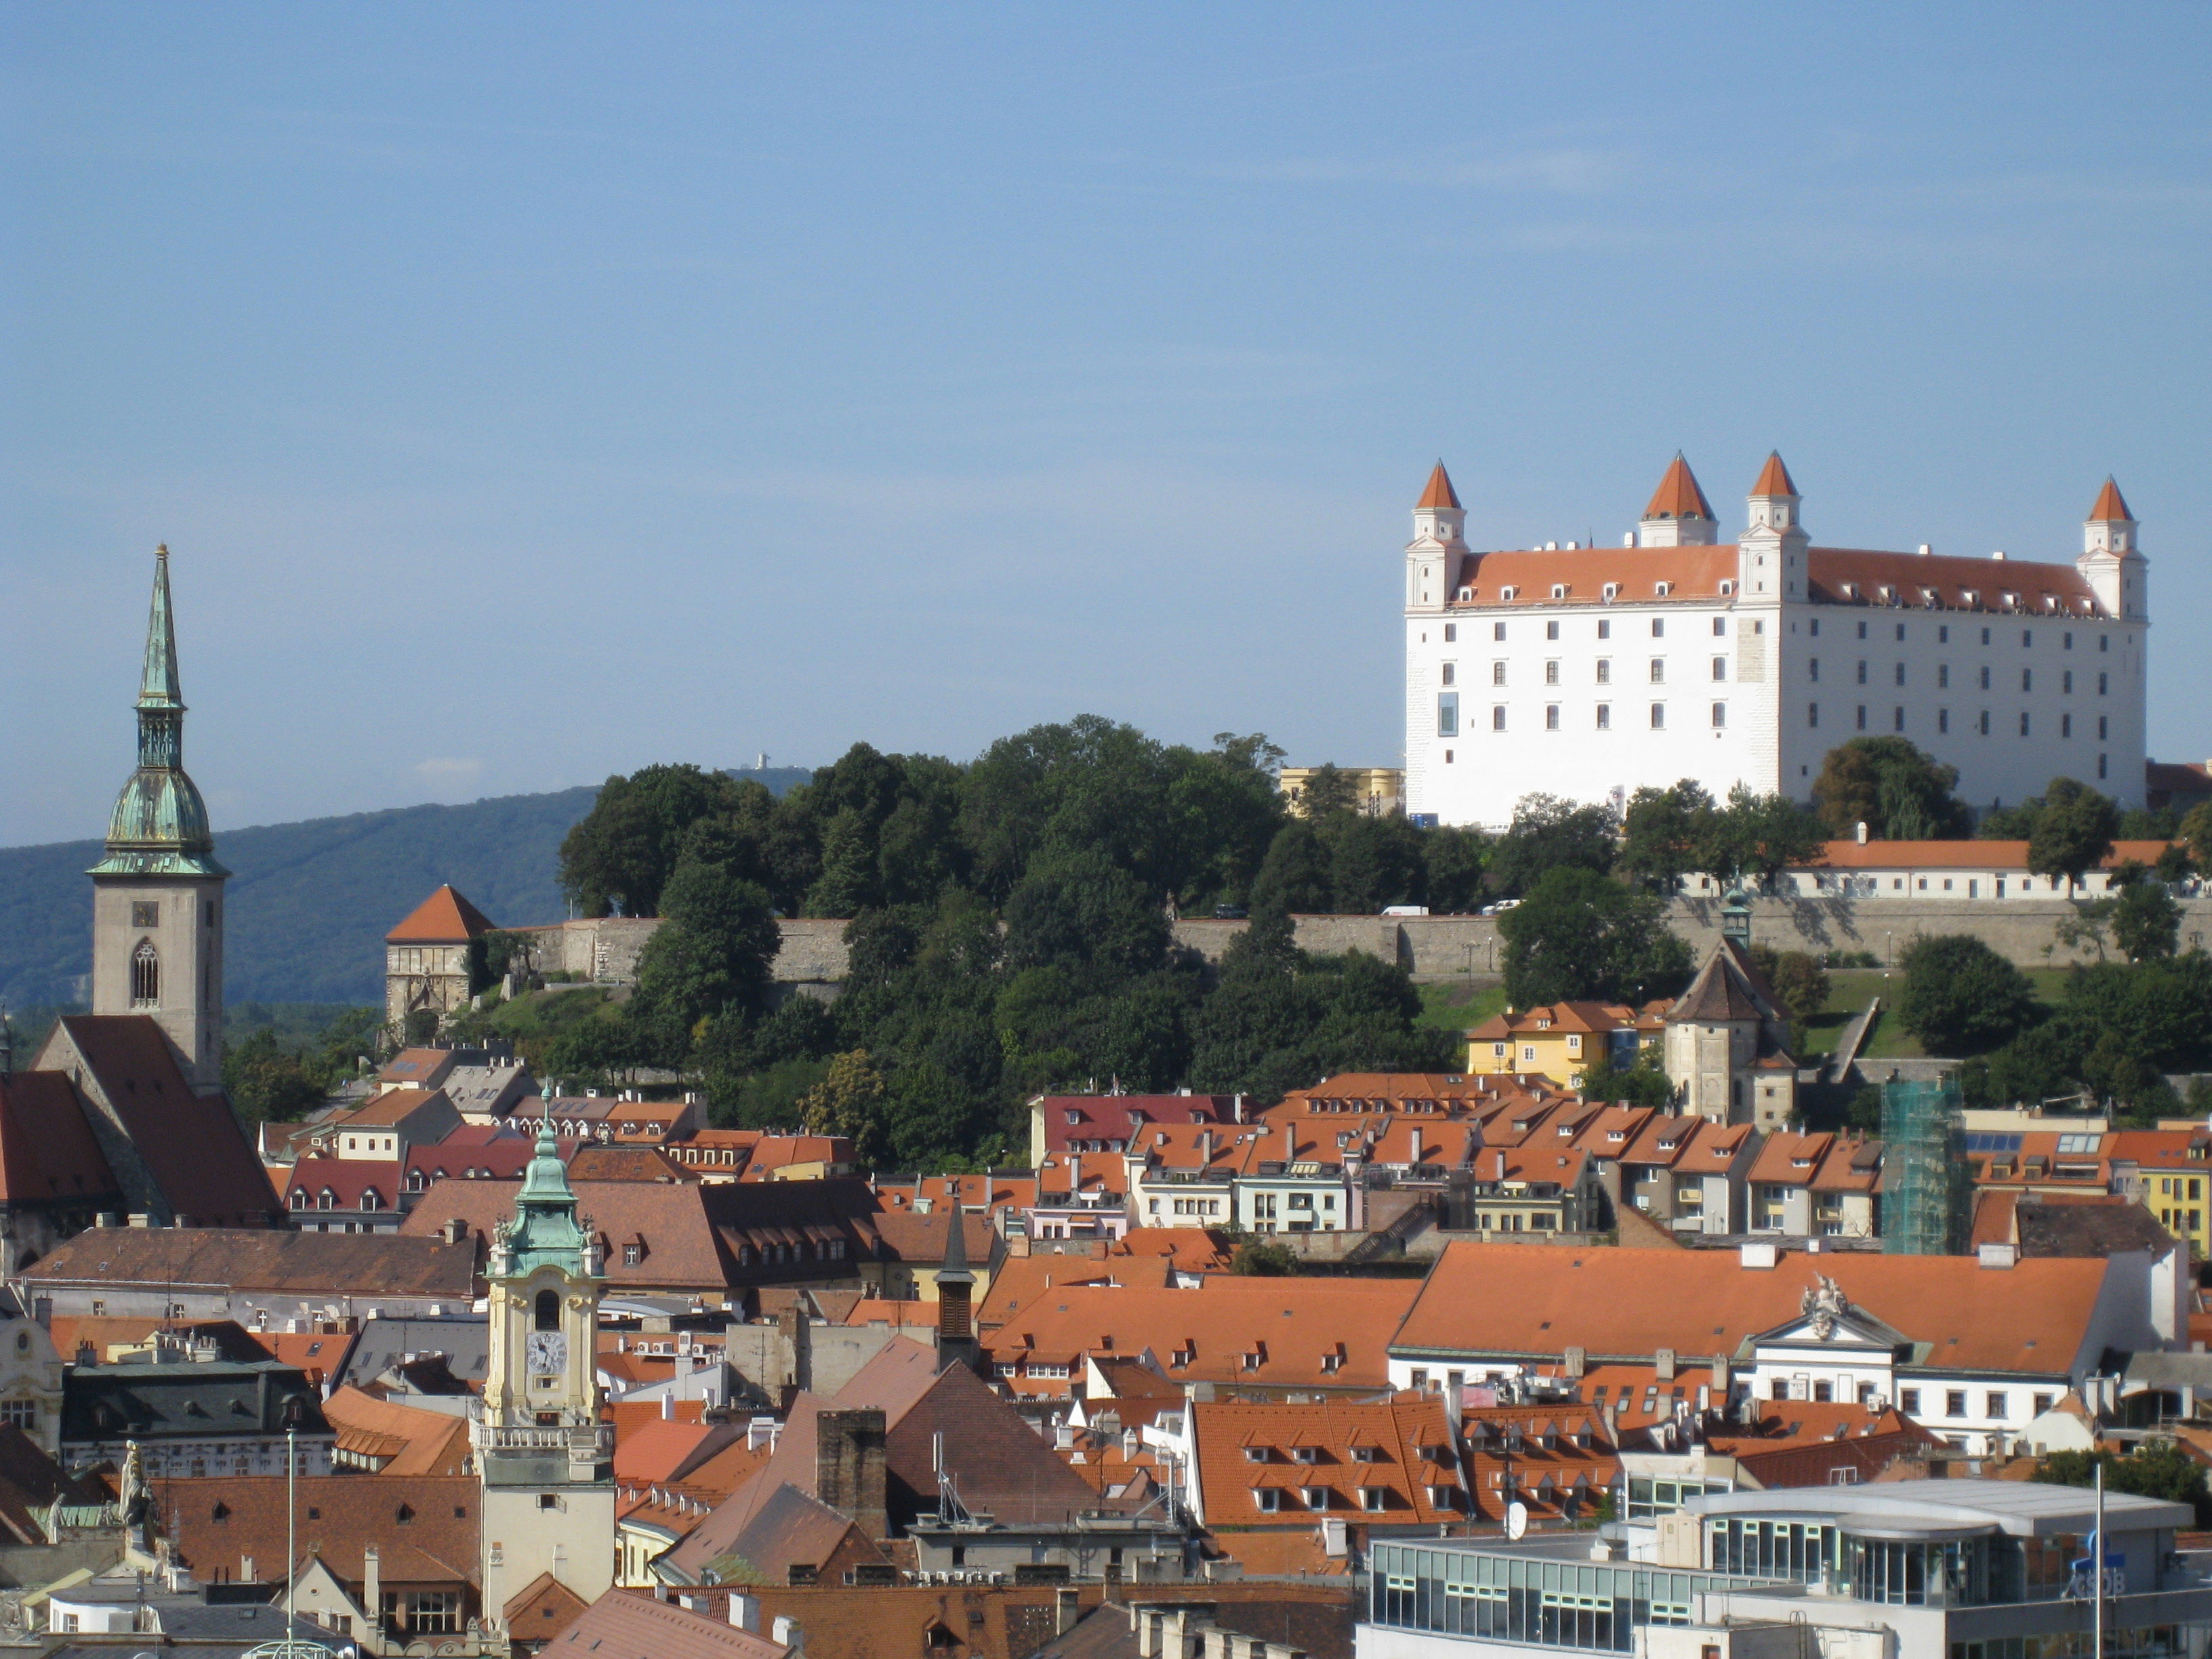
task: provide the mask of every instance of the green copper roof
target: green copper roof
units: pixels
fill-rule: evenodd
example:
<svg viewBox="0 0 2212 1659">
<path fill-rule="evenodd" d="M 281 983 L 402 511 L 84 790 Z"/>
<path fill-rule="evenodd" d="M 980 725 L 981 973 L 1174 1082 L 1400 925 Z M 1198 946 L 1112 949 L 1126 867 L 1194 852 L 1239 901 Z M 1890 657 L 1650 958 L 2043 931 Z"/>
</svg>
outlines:
<svg viewBox="0 0 2212 1659">
<path fill-rule="evenodd" d="M 182 766 L 183 703 L 179 677 L 166 545 L 158 550 L 138 706 L 138 766 L 118 797 L 106 837 L 106 855 L 88 872 L 96 875 L 227 877 L 229 872 L 212 858 L 212 840 L 204 800 Z"/>
<path fill-rule="evenodd" d="M 500 1242 L 512 1258 L 511 1274 L 525 1278 L 540 1266 L 552 1265 L 574 1276 L 584 1277 L 588 1233 L 578 1214 L 576 1198 L 558 1154 L 556 1139 L 550 1115 L 542 1121 L 532 1158 L 517 1196 L 515 1218 L 506 1224 Z"/>
</svg>

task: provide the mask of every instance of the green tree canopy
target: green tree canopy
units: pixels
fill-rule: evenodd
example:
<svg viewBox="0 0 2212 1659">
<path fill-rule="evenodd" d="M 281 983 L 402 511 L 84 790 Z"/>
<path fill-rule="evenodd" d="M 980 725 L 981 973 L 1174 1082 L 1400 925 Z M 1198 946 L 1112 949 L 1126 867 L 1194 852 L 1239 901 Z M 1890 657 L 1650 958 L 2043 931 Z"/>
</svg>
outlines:
<svg viewBox="0 0 2212 1659">
<path fill-rule="evenodd" d="M 1717 806 L 1711 793 L 1697 781 L 1685 778 L 1667 789 L 1642 785 L 1631 795 L 1623 815 L 1619 862 L 1621 872 L 1662 892 L 1671 891 L 1684 875 L 1715 868 L 1705 860 Z"/>
<path fill-rule="evenodd" d="M 1508 896 L 1528 894 L 1548 871 L 1559 866 L 1571 866 L 1601 875 L 1612 869 L 1617 849 L 1618 826 L 1610 808 L 1595 805 L 1581 805 L 1549 794 L 1532 793 L 1518 800 L 1509 830 L 1492 845 L 1489 863 L 1490 880 Z"/>
<path fill-rule="evenodd" d="M 2178 949 L 2181 910 L 2164 885 L 2152 881 L 2129 883 L 2115 905 L 2111 923 L 2114 942 L 2131 962 L 2139 963 L 2172 957 Z"/>
<path fill-rule="evenodd" d="M 1500 917 L 1500 930 L 1505 940 L 1504 977 L 1508 998 L 1516 1007 L 1591 999 L 1633 1004 L 1681 990 L 1692 965 L 1687 945 L 1665 927 L 1663 908 L 1658 900 L 1584 867 L 1564 864 L 1542 875 L 1522 902 Z"/>
<path fill-rule="evenodd" d="M 1935 1054 L 1954 1056 L 1981 1053 L 2006 1042 L 2034 1020 L 2037 1011 L 2032 988 L 2024 974 L 1980 939 L 1971 935 L 1946 935 L 1916 939 L 1901 957 L 1905 978 L 1894 1009 L 1900 1024 Z"/>
<path fill-rule="evenodd" d="M 1939 763 L 1903 737 L 1871 736 L 1853 738 L 1827 752 L 1813 787 L 1814 809 L 1832 837 L 1850 838 L 1860 821 L 1868 823 L 1870 836 L 1881 839 L 1923 840 L 1962 837 L 1972 832 L 1972 812 L 1954 793 L 1958 780 L 1957 768 Z"/>
<path fill-rule="evenodd" d="M 2045 792 L 2029 836 L 2028 866 L 2035 873 L 2067 880 L 2069 889 L 2111 854 L 2118 820 L 2118 810 L 2110 799 L 2071 778 L 2055 778 Z"/>
<path fill-rule="evenodd" d="M 662 888 L 675 868 L 687 831 L 699 821 L 731 811 L 737 805 L 738 787 L 730 779 L 688 763 L 650 766 L 630 775 L 609 777 L 590 812 L 570 830 L 561 845 L 562 885 L 587 916 L 604 916 L 618 908 L 627 915 L 659 915 Z"/>
<path fill-rule="evenodd" d="M 2096 1485 L 2096 1471 L 2101 1464 L 2106 1491 L 2191 1504 L 2199 1527 L 2212 1520 L 2212 1493 L 2208 1493 L 2207 1468 L 2168 1438 L 2147 1439 L 2135 1453 L 2123 1457 L 2111 1451 L 2063 1451 L 2048 1454 L 2039 1462 L 2033 1478 L 2039 1482 L 2084 1488 Z"/>
</svg>

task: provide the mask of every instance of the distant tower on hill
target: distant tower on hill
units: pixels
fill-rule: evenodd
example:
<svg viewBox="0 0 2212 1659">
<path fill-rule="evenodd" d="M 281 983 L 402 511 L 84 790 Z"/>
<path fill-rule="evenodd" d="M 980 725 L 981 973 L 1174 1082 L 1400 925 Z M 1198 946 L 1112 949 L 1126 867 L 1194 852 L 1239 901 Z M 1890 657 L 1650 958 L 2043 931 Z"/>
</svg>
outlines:
<svg viewBox="0 0 2212 1659">
<path fill-rule="evenodd" d="M 394 1041 L 406 1044 L 428 1034 L 409 1032 L 410 1016 L 429 1015 L 433 1023 L 467 1006 L 475 991 L 477 941 L 496 927 L 459 890 L 447 884 L 441 886 L 386 935 L 386 1024 Z"/>
<path fill-rule="evenodd" d="M 89 871 L 94 888 L 92 1011 L 94 1015 L 150 1015 L 179 1053 L 181 1070 L 196 1094 L 221 1090 L 224 884 L 230 872 L 215 860 L 205 805 L 181 763 L 184 714 L 173 628 L 167 549 L 158 549 L 137 710 L 137 766 L 113 806 L 102 860 Z"/>
</svg>

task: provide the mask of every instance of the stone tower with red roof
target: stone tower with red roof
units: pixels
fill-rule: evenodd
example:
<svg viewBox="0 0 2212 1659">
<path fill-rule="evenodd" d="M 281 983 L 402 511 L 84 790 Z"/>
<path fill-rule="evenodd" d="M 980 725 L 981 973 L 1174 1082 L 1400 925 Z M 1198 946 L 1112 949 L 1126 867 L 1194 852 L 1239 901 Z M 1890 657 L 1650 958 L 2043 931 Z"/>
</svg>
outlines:
<svg viewBox="0 0 2212 1659">
<path fill-rule="evenodd" d="M 467 1005 L 476 991 L 477 941 L 495 927 L 457 888 L 443 884 L 386 935 L 386 1024 L 394 1041 L 404 1044 L 417 1040 L 407 1029 L 409 1016 L 426 1012 L 441 1019 Z"/>
</svg>

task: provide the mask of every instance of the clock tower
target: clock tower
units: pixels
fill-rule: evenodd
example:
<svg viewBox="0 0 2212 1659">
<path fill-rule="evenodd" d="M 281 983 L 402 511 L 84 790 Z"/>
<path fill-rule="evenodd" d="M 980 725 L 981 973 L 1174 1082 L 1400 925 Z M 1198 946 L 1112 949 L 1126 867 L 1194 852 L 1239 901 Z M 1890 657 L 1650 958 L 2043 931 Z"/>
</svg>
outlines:
<svg viewBox="0 0 2212 1659">
<path fill-rule="evenodd" d="M 498 1224 L 488 1264 L 489 1365 L 481 1418 L 472 1425 L 477 1462 L 482 1481 L 483 1597 L 485 1624 L 504 1631 L 509 1604 L 543 1575 L 550 1575 L 588 1604 L 613 1584 L 616 1543 L 611 1425 L 601 1423 L 594 1351 L 603 1266 L 588 1218 L 579 1214 L 549 1118 L 543 1124 L 510 1219 Z"/>
</svg>

